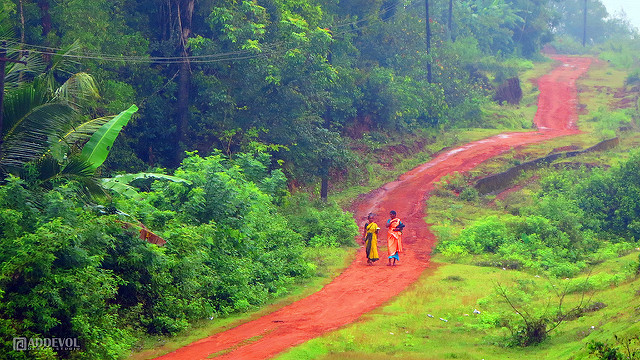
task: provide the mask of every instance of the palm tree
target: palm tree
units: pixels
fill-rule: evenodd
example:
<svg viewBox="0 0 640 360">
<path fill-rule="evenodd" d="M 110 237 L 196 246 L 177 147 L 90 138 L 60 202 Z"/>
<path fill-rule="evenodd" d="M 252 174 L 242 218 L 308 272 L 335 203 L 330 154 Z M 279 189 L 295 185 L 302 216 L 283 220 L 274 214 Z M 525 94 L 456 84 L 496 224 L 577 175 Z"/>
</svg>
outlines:
<svg viewBox="0 0 640 360">
<path fill-rule="evenodd" d="M 4 105 L 4 126 L 0 135 L 0 173 L 5 174 L 18 170 L 25 164 L 42 156 L 56 140 L 56 136 L 62 133 L 72 125 L 76 113 L 73 108 L 63 102 L 53 101 L 47 94 L 46 88 L 38 80 L 20 87 L 8 93 L 5 98 Z"/>
<path fill-rule="evenodd" d="M 0 130 L 0 176 L 17 171 L 27 163 L 39 159 L 64 134 L 68 132 L 81 121 L 80 108 L 90 100 L 97 98 L 98 94 L 96 85 L 91 76 L 85 73 L 73 73 L 69 70 L 74 65 L 61 54 L 55 54 L 48 66 L 39 54 L 32 54 L 26 59 L 26 65 L 14 64 L 9 68 L 5 76 L 6 92 L 3 105 L 4 113 L 3 126 Z M 58 87 L 54 77 L 55 73 L 68 73 L 68 80 Z M 66 52 L 74 51 L 78 44 L 74 44 Z"/>
<path fill-rule="evenodd" d="M 25 165 L 31 163 L 37 174 L 37 184 L 48 187 L 53 180 L 63 178 L 71 179 L 80 183 L 88 193 L 103 193 L 99 180 L 95 178 L 95 171 L 104 162 L 115 139 L 137 109 L 134 105 L 117 116 L 104 117 L 83 121 L 82 111 L 93 101 L 99 97 L 96 84 L 88 73 L 73 73 L 74 63 L 70 61 L 62 54 L 54 54 L 47 65 L 40 56 L 30 56 L 25 65 L 17 64 L 10 68 L 5 78 L 8 84 L 4 104 L 4 126 L 0 131 L 0 179 L 11 174 L 25 176 Z M 61 75 L 68 75 L 67 80 L 59 87 L 55 79 Z M 79 45 L 73 44 L 66 52 L 74 51 Z"/>
</svg>

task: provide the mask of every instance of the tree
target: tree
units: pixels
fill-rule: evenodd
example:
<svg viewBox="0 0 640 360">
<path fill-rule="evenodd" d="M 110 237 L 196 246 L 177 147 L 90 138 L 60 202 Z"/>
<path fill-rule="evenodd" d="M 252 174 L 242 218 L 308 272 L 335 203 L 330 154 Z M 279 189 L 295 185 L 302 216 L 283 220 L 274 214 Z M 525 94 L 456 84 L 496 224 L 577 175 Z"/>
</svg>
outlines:
<svg viewBox="0 0 640 360">
<path fill-rule="evenodd" d="M 178 28 L 180 34 L 179 47 L 179 52 L 184 58 L 180 66 L 178 84 L 179 82 L 177 104 L 176 111 L 177 125 L 176 158 L 175 165 L 177 165 L 181 159 L 183 154 L 182 147 L 186 137 L 187 129 L 189 122 L 189 109 L 191 85 L 191 68 L 189 60 L 187 59 L 190 54 L 189 39 L 193 36 L 192 25 L 192 21 L 195 8 L 195 0 L 176 0 Z"/>
<path fill-rule="evenodd" d="M 553 9 L 558 13 L 558 20 L 555 32 L 561 35 L 568 35 L 577 40 L 582 42 L 583 46 L 590 42 L 601 43 L 614 37 L 632 38 L 634 31 L 628 22 L 622 17 L 612 16 L 608 13 L 606 8 L 600 0 L 566 0 L 568 1 L 552 2 Z"/>
<path fill-rule="evenodd" d="M 552 285 L 553 292 L 557 299 L 554 303 L 549 300 L 545 309 L 542 310 L 533 308 L 524 301 L 518 301 L 519 295 L 524 292 L 530 295 L 533 290 L 526 284 L 520 283 L 521 289 L 510 291 L 498 282 L 495 287 L 498 294 L 518 316 L 520 321 L 507 322 L 506 325 L 511 331 L 512 335 L 511 344 L 524 347 L 538 344 L 544 341 L 550 332 L 554 330 L 563 322 L 573 317 L 580 317 L 590 298 L 586 300 L 587 290 L 583 291 L 578 303 L 569 309 L 565 309 L 565 297 L 569 294 L 568 285 L 561 290 Z M 589 277 L 586 277 L 584 289 L 588 288 Z"/>
<path fill-rule="evenodd" d="M 4 124 L 1 135 L 3 141 L 0 145 L 0 172 L 5 173 L 18 169 L 25 164 L 36 159 L 44 154 L 54 142 L 56 137 L 60 135 L 71 126 L 75 115 L 73 108 L 51 96 L 46 86 L 40 79 L 8 93 L 4 102 Z"/>
</svg>

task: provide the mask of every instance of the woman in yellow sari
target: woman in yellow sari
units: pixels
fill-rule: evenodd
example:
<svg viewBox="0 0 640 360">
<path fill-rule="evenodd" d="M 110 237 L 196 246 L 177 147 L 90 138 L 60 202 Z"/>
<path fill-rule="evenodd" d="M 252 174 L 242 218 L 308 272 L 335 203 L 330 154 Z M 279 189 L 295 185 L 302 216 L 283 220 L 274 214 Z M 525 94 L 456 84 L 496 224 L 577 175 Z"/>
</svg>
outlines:
<svg viewBox="0 0 640 360">
<path fill-rule="evenodd" d="M 363 242 L 365 244 L 366 250 L 367 264 L 371 265 L 379 259 L 378 251 L 377 246 L 377 235 L 380 228 L 377 225 L 374 220 L 375 215 L 370 212 L 367 218 L 367 222 L 364 227 L 364 231 Z"/>
</svg>

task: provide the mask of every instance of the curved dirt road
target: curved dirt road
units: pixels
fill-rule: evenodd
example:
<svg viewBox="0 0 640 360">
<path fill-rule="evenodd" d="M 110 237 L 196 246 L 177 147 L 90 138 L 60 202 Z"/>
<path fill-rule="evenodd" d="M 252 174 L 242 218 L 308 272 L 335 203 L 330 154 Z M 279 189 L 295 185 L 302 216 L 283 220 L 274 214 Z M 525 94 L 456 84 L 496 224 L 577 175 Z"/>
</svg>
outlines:
<svg viewBox="0 0 640 360">
<path fill-rule="evenodd" d="M 577 100 L 576 79 L 585 73 L 591 63 L 591 59 L 555 56 L 560 63 L 551 73 L 538 80 L 540 93 L 539 106 L 534 122 L 540 131 L 534 132 L 504 134 L 471 143 L 443 153 L 426 163 L 404 174 L 396 181 L 387 184 L 363 197 L 352 208 L 358 223 L 362 225 L 366 213 L 375 212 L 379 214 L 378 223 L 383 222 L 389 210 L 395 209 L 407 227 L 404 238 L 405 249 L 399 265 L 394 267 L 385 266 L 386 251 L 381 248 L 381 260 L 373 267 L 367 267 L 363 249 L 359 250 L 352 264 L 332 282 L 316 293 L 274 312 L 226 331 L 195 342 L 157 359 L 170 360 L 190 360 L 211 358 L 252 360 L 267 359 L 291 347 L 352 322 L 362 315 L 381 305 L 413 283 L 429 265 L 429 253 L 436 240 L 423 219 L 426 198 L 434 183 L 443 176 L 456 171 L 461 172 L 468 171 L 480 163 L 517 145 L 529 144 L 578 133 L 575 124 L 577 117 L 576 106 Z M 370 288 L 369 284 L 376 284 L 375 290 Z M 381 238 L 387 238 L 383 229 Z M 365 271 L 368 279 L 364 281 Z"/>
</svg>

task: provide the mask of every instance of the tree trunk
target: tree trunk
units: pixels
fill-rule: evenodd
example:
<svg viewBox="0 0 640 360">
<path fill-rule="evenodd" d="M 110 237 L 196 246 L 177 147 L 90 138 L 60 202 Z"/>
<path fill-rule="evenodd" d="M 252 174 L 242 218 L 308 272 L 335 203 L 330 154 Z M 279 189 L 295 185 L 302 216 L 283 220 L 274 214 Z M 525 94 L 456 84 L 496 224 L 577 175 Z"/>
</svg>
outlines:
<svg viewBox="0 0 640 360">
<path fill-rule="evenodd" d="M 21 34 L 20 39 L 21 37 L 21 43 L 25 44 L 25 20 L 23 6 L 23 0 L 20 0 L 18 5 L 18 9 L 20 18 L 21 30 Z"/>
<path fill-rule="evenodd" d="M 191 79 L 191 68 L 188 58 L 190 51 L 188 44 L 188 40 L 192 34 L 192 20 L 195 4 L 195 0 L 178 0 L 178 16 L 180 36 L 180 50 L 181 54 L 184 58 L 180 68 L 178 83 L 178 102 L 176 108 L 177 132 L 175 153 L 176 166 L 182 158 L 183 152 L 182 147 L 186 138 L 189 121 L 189 110 Z"/>
<path fill-rule="evenodd" d="M 50 13 L 50 7 L 49 0 L 38 0 L 38 5 L 40 8 L 41 17 L 42 35 L 45 45 L 48 45 L 48 41 L 47 38 L 52 29 L 52 21 Z M 43 55 L 44 60 L 48 63 L 51 61 L 52 56 L 49 51 L 45 51 Z"/>
<path fill-rule="evenodd" d="M 38 0 L 38 6 L 40 7 L 41 13 L 42 37 L 46 39 L 48 35 L 52 29 L 52 21 L 51 16 L 49 11 L 50 9 L 50 5 L 48 0 Z"/>
<path fill-rule="evenodd" d="M 454 40 L 452 31 L 453 5 L 453 0 L 449 0 L 448 22 L 448 30 L 452 41 Z"/>
<path fill-rule="evenodd" d="M 325 169 L 327 173 L 323 173 L 322 177 L 321 178 L 321 188 L 320 192 L 321 200 L 326 202 L 328 198 L 328 169 Z"/>
<path fill-rule="evenodd" d="M 5 69 L 6 63 L 4 60 L 0 60 L 0 152 L 2 148 L 1 146 L 3 142 L 3 129 L 4 109 L 3 104 L 4 106 L 4 98 L 5 76 Z M 2 41 L 0 44 L 0 59 L 4 59 L 7 55 L 6 47 L 7 45 L 6 41 Z"/>
</svg>

